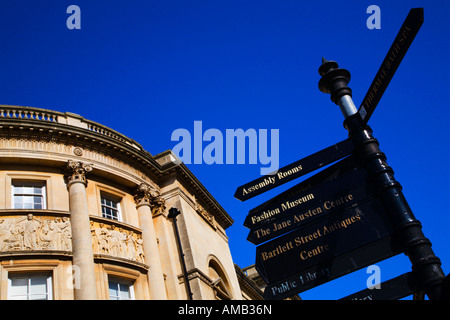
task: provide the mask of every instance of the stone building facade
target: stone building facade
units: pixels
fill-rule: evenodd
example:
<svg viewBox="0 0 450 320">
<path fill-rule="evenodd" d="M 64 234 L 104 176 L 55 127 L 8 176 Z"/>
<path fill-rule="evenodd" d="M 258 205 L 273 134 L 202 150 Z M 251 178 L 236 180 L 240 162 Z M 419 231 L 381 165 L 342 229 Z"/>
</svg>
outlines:
<svg viewBox="0 0 450 320">
<path fill-rule="evenodd" d="M 81 299 L 162 299 L 235 299 L 243 299 L 240 283 L 248 282 L 233 262 L 225 231 L 234 221 L 184 164 L 176 162 L 173 154 L 169 151 L 153 156 L 135 141 L 111 129 L 72 113 L 63 113 L 35 108 L 0 105 L 0 204 L 0 299 Z M 169 216 L 169 208 L 176 208 L 180 213 L 175 219 Z"/>
</svg>

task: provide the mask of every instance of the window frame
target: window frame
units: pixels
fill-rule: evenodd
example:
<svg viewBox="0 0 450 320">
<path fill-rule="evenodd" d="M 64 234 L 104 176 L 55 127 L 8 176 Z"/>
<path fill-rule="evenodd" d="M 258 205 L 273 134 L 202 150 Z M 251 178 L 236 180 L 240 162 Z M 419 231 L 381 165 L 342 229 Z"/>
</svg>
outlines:
<svg viewBox="0 0 450 320">
<path fill-rule="evenodd" d="M 30 180 L 13 179 L 11 182 L 11 208 L 15 209 L 28 210 L 47 210 L 47 186 L 46 181 L 38 180 Z M 20 196 L 41 196 L 42 202 L 42 208 L 17 208 L 15 205 L 15 195 Z M 37 187 L 41 187 L 41 194 L 21 193 L 15 194 L 15 187 L 25 186 L 30 187 L 30 186 Z M 33 204 L 34 207 L 34 201 Z"/>
<path fill-rule="evenodd" d="M 108 282 L 107 280 L 108 286 L 108 296 L 109 300 L 136 300 L 135 298 L 134 289 L 134 285 L 135 281 L 130 279 L 126 279 L 118 277 L 112 276 L 108 276 Z M 120 291 L 120 285 L 128 286 L 128 290 L 130 298 L 128 299 L 124 299 L 119 296 L 114 296 L 117 298 L 115 299 L 111 299 L 110 290 L 110 283 L 113 283 L 118 285 L 119 293 Z"/>
<path fill-rule="evenodd" d="M 121 206 L 122 198 L 104 192 L 100 192 L 100 201 L 101 217 L 115 221 L 122 222 L 123 223 Z M 117 211 L 117 219 L 105 216 L 104 212 L 103 214 L 103 209 L 104 207 L 108 208 L 112 210 Z M 117 208 L 103 204 L 104 199 L 115 203 L 117 204 Z"/>
<path fill-rule="evenodd" d="M 41 278 L 46 278 L 46 291 L 45 295 L 48 298 L 44 300 L 53 300 L 53 276 L 52 272 L 8 272 L 7 299 L 10 300 L 35 300 L 29 298 L 33 295 L 30 289 L 32 285 L 31 283 L 31 279 L 40 277 Z M 12 284 L 13 278 L 23 278 L 27 279 L 27 292 L 25 295 L 26 299 L 12 299 L 13 295 L 12 294 Z M 15 297 L 20 296 L 25 296 L 23 295 L 14 295 Z M 41 300 L 43 299 L 36 299 Z M 44 294 L 39 294 L 42 295 Z"/>
</svg>

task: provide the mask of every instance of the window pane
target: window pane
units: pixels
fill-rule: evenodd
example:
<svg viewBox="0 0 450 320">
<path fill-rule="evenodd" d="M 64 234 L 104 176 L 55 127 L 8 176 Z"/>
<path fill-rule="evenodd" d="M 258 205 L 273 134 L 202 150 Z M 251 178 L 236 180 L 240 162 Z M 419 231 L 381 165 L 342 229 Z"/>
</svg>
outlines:
<svg viewBox="0 0 450 320">
<path fill-rule="evenodd" d="M 47 277 L 31 277 L 30 281 L 31 285 L 30 292 L 32 294 L 46 294 L 47 292 Z"/>
<path fill-rule="evenodd" d="M 118 285 L 119 284 L 111 281 L 109 281 L 109 295 L 111 300 L 118 300 L 119 298 Z"/>
<path fill-rule="evenodd" d="M 14 186 L 14 194 L 22 194 L 23 192 L 23 191 L 22 187 L 18 186 Z"/>
<path fill-rule="evenodd" d="M 34 194 L 40 194 L 38 195 L 42 194 L 42 187 L 38 186 L 40 187 L 36 187 L 36 186 L 32 189 L 34 189 Z"/>
<path fill-rule="evenodd" d="M 130 286 L 123 284 L 119 284 L 120 288 L 120 295 L 121 299 L 129 299 L 131 298 L 130 293 Z"/>
<path fill-rule="evenodd" d="M 25 209 L 33 209 L 33 204 L 31 203 L 24 203 L 22 208 Z"/>
<path fill-rule="evenodd" d="M 27 203 L 33 203 L 33 197 L 29 196 L 22 196 L 22 202 Z"/>
<path fill-rule="evenodd" d="M 12 278 L 11 281 L 11 289 L 10 287 L 11 292 L 11 296 L 21 295 L 25 295 L 26 296 L 28 292 L 28 278 Z"/>
<path fill-rule="evenodd" d="M 15 196 L 14 199 L 14 207 L 12 208 L 16 208 L 20 209 L 23 208 L 23 201 L 22 197 Z"/>
<path fill-rule="evenodd" d="M 23 193 L 26 194 L 33 194 L 34 192 L 34 187 L 32 186 L 23 186 Z"/>
</svg>

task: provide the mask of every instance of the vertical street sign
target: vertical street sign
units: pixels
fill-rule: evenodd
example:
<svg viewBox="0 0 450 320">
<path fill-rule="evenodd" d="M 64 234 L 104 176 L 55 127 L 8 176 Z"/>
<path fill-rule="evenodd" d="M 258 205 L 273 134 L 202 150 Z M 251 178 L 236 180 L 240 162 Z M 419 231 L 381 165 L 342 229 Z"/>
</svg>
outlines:
<svg viewBox="0 0 450 320">
<path fill-rule="evenodd" d="M 391 47 L 388 52 L 364 98 L 358 111 L 362 119 L 367 123 L 375 109 L 382 96 L 415 37 L 424 21 L 424 15 L 423 8 L 412 8 L 409 13 L 398 33 Z"/>
</svg>

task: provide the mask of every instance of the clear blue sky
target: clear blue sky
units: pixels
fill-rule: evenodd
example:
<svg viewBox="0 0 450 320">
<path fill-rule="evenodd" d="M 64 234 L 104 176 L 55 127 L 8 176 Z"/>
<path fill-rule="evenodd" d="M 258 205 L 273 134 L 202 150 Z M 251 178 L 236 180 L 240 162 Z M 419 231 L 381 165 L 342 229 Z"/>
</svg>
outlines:
<svg viewBox="0 0 450 320">
<path fill-rule="evenodd" d="M 203 129 L 216 128 L 225 134 L 225 129 L 279 129 L 279 160 L 283 166 L 345 139 L 348 133 L 342 126 L 343 116 L 327 95 L 318 90 L 318 70 L 322 56 L 335 61 L 352 73 L 351 87 L 355 104 L 359 105 L 410 8 L 424 6 L 425 22 L 369 122 L 399 181 L 404 186 L 404 193 L 417 218 L 422 222 L 425 235 L 432 241 L 434 251 L 442 260 L 445 274 L 450 271 L 449 228 L 449 169 L 450 153 L 448 148 L 450 111 L 448 104 L 450 40 L 449 1 L 439 1 L 338 1 L 211 0 L 117 1 L 49 0 L 43 1 L 2 0 L 0 4 L 0 104 L 31 106 L 76 113 L 112 128 L 139 142 L 153 155 L 176 146 L 170 136 L 175 129 L 184 128 L 193 133 L 194 121 L 202 121 Z M 233 198 L 236 187 L 259 176 L 260 164 L 209 165 L 189 164 L 189 168 L 236 221 L 227 231 L 234 261 L 242 268 L 254 263 L 256 246 L 246 241 L 248 230 L 241 225 L 249 210 L 301 180 L 295 181 L 243 203 Z M 301 294 L 304 299 L 336 299 L 365 288 L 367 274 L 362 270 Z M 403 254 L 380 263 L 382 282 L 410 270 L 410 262 Z M 66 8 L 73 3 L 81 8 L 81 30 L 68 30 Z M 368 30 L 366 8 L 373 3 L 381 8 L 381 30 Z"/>
</svg>

